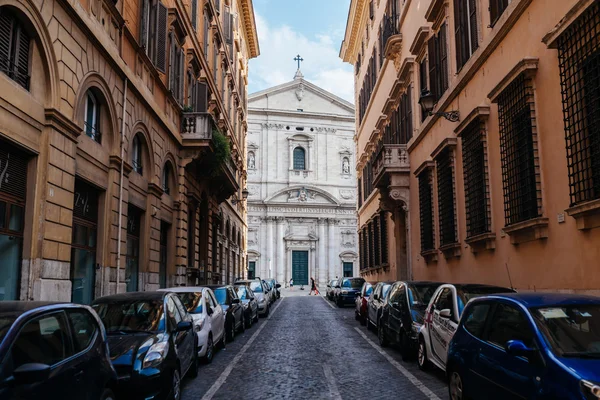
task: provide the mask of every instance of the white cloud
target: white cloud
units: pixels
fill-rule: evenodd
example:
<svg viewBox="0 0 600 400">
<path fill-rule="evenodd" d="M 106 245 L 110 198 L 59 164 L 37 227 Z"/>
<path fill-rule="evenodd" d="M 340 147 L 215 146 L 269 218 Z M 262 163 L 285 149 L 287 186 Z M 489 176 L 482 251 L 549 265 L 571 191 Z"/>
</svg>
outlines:
<svg viewBox="0 0 600 400">
<path fill-rule="evenodd" d="M 312 39 L 286 25 L 272 26 L 260 15 L 256 13 L 256 19 L 261 55 L 256 59 L 250 61 L 249 78 L 252 92 L 261 90 L 293 80 L 297 65 L 293 59 L 299 53 L 305 61 L 300 66 L 305 79 L 349 101 L 354 102 L 353 72 L 351 65 L 343 63 L 339 56 L 339 47 L 341 40 L 338 39 L 339 32 L 323 32 L 317 35 Z"/>
</svg>

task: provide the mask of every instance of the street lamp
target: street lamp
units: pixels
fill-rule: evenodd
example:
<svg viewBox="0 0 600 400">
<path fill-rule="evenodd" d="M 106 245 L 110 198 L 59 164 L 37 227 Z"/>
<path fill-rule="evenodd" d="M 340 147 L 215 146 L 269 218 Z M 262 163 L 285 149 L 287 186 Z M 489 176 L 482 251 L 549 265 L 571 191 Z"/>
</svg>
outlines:
<svg viewBox="0 0 600 400">
<path fill-rule="evenodd" d="M 459 111 L 455 110 L 447 112 L 437 112 L 433 113 L 432 111 L 435 105 L 435 99 L 433 94 L 427 89 L 423 89 L 419 99 L 419 103 L 421 107 L 424 114 L 429 115 L 433 115 L 442 116 L 446 119 L 451 122 L 455 122 L 459 121 Z"/>
<path fill-rule="evenodd" d="M 249 193 L 246 187 L 242 191 L 242 199 L 238 199 L 237 197 L 231 200 L 231 203 L 234 205 L 242 201 L 244 201 L 248 198 L 249 194 Z"/>
</svg>

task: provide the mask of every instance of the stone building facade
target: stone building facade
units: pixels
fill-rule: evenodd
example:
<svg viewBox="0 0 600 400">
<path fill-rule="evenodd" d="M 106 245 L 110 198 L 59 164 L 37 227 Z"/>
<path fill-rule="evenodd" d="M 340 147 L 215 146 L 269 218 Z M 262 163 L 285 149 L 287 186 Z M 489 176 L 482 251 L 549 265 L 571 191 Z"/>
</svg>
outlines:
<svg viewBox="0 0 600 400">
<path fill-rule="evenodd" d="M 337 276 L 353 276 L 358 273 L 356 223 L 356 177 L 353 167 L 355 156 L 353 143 L 354 125 L 354 110 L 351 104 L 305 80 L 299 69 L 293 81 L 253 94 L 249 96 L 248 139 L 248 181 L 249 199 L 248 246 L 249 276 L 272 277 L 281 282 L 288 282 L 293 277 L 295 285 L 306 285 L 313 276 L 320 286 Z"/>
<path fill-rule="evenodd" d="M 245 183 L 245 152 L 247 61 L 259 53 L 251 0 L 181 0 L 84 0 L 71 2 L 62 0 L 1 0 L 0 5 L 0 170 L 0 253 L 4 264 L 0 269 L 0 299 L 53 300 L 88 303 L 97 297 L 118 292 L 154 289 L 167 286 L 226 281 L 242 274 L 245 258 L 246 217 L 242 194 Z"/>
<path fill-rule="evenodd" d="M 402 204 L 408 211 L 407 230 L 408 277 L 438 281 L 487 283 L 514 287 L 523 291 L 534 290 L 599 293 L 600 279 L 597 270 L 600 247 L 600 167 L 599 89 L 600 52 L 600 4 L 591 0 L 544 1 L 536 0 L 432 0 L 424 1 L 396 0 L 382 1 L 352 0 L 341 56 L 356 67 L 357 125 L 359 168 L 367 167 L 359 178 L 374 182 L 363 195 L 367 209 L 370 197 L 380 198 L 393 193 L 395 178 L 403 189 Z M 387 148 L 396 143 L 386 132 L 400 131 L 400 142 L 406 152 L 404 169 L 400 172 L 386 160 Z M 392 180 L 381 183 L 385 174 Z"/>
</svg>

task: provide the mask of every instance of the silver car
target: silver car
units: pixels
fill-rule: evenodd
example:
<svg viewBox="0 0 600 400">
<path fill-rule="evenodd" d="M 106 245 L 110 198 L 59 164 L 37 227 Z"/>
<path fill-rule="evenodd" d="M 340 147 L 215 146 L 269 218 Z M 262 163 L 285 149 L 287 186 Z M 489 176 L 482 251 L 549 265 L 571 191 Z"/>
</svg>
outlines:
<svg viewBox="0 0 600 400">
<path fill-rule="evenodd" d="M 252 291 L 253 291 L 258 304 L 258 312 L 259 316 L 263 317 L 267 317 L 270 313 L 271 297 L 271 293 L 269 290 L 269 285 L 263 280 L 256 279 L 254 280 L 244 280 L 236 281 L 236 284 L 245 284 L 249 286 Z"/>
</svg>

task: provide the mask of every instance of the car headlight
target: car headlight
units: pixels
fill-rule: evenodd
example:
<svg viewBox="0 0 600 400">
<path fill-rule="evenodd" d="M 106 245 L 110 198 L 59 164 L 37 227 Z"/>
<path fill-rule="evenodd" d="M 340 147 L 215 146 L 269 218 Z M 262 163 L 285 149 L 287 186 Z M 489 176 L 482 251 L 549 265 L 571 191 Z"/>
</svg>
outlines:
<svg viewBox="0 0 600 400">
<path fill-rule="evenodd" d="M 591 400 L 595 400 L 600 399 L 600 384 L 585 380 L 581 380 L 580 383 L 582 392 L 586 398 L 587 399 Z"/>
<path fill-rule="evenodd" d="M 258 303 L 264 303 L 266 301 L 264 297 L 260 299 L 259 298 Z"/>
<path fill-rule="evenodd" d="M 348 291 L 346 290 L 342 290 L 341 293 L 344 294 L 348 294 Z"/>
<path fill-rule="evenodd" d="M 158 342 L 151 346 L 143 360 L 142 369 L 155 367 L 159 365 L 165 358 L 167 354 L 168 350 L 168 342 Z"/>
</svg>

